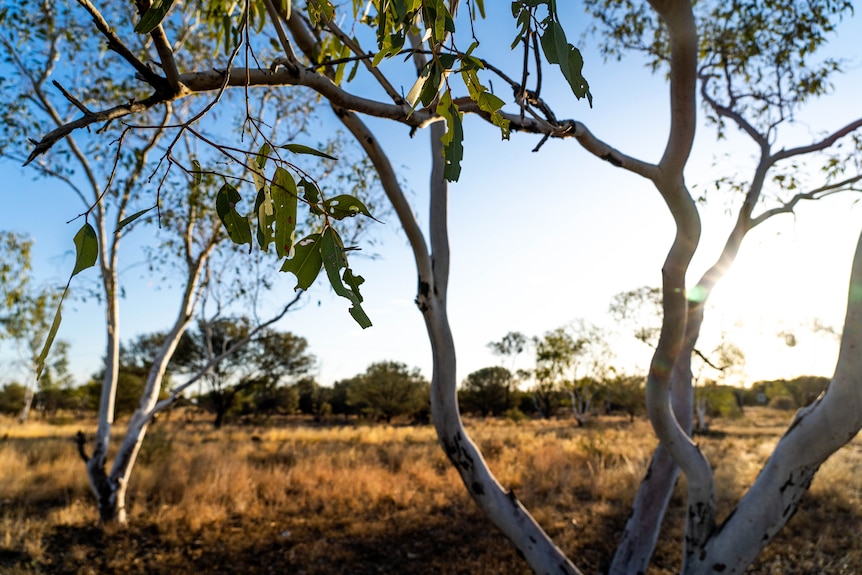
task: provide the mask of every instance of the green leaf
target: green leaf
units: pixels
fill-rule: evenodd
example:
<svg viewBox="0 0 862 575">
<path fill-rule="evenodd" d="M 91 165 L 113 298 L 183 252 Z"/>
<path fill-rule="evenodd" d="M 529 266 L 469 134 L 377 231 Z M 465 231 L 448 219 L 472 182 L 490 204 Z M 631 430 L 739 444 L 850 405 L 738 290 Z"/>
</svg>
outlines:
<svg viewBox="0 0 862 575">
<path fill-rule="evenodd" d="M 256 235 L 259 246 L 267 253 L 269 245 L 275 240 L 275 235 L 273 225 L 275 221 L 273 202 L 269 189 L 261 189 L 256 196 L 254 212 L 257 216 L 258 222 Z"/>
<path fill-rule="evenodd" d="M 424 89 L 424 87 L 431 74 L 433 61 L 428 61 L 422 68 L 416 81 L 407 95 L 406 99 L 411 108 L 411 112 L 415 108 Z"/>
<path fill-rule="evenodd" d="M 222 222 L 229 237 L 235 243 L 240 245 L 248 243 L 251 249 L 252 239 L 251 229 L 248 219 L 238 213 L 235 209 L 235 204 L 241 201 L 241 197 L 235 188 L 229 184 L 225 183 L 217 194 L 216 201 L 216 210 L 219 217 Z"/>
<path fill-rule="evenodd" d="M 265 189 L 266 185 L 266 178 L 263 170 L 258 163 L 258 159 L 250 154 L 248 154 L 249 162 L 248 167 L 252 175 L 255 190 L 258 191 Z"/>
<path fill-rule="evenodd" d="M 118 224 L 115 230 L 115 234 L 129 224 L 133 222 L 157 207 L 155 205 L 148 208 L 139 211 L 121 220 Z"/>
<path fill-rule="evenodd" d="M 471 69 L 462 70 L 462 77 L 472 100 L 477 103 L 480 109 L 489 114 L 492 123 L 500 128 L 503 139 L 509 139 L 510 133 L 510 122 L 499 113 L 504 104 L 503 100 L 492 94 L 480 83 L 476 69 Z"/>
<path fill-rule="evenodd" d="M 326 212 L 332 217 L 339 220 L 361 214 L 374 219 L 364 204 L 357 197 L 347 194 L 342 194 L 329 199 L 324 202 Z"/>
<path fill-rule="evenodd" d="M 135 27 L 135 32 L 142 34 L 148 34 L 154 30 L 162 21 L 173 4 L 174 0 L 154 0 L 149 8 Z"/>
<path fill-rule="evenodd" d="M 201 184 L 202 180 L 202 169 L 200 164 L 195 158 L 192 162 L 192 170 L 193 184 L 196 186 Z"/>
<path fill-rule="evenodd" d="M 294 249 L 294 253 L 292 258 L 285 261 L 281 269 L 282 272 L 288 272 L 292 273 L 296 276 L 298 281 L 295 289 L 308 290 L 319 274 L 322 268 L 323 262 L 321 251 L 321 234 L 312 234 L 296 242 Z"/>
<path fill-rule="evenodd" d="M 351 315 L 363 329 L 370 327 L 372 323 L 361 307 L 362 298 L 358 291 L 359 281 L 352 275 L 347 264 L 343 243 L 335 230 L 328 226 L 324 231 L 321 240 L 321 253 L 323 257 L 323 265 L 335 293 L 347 299 L 353 304 L 349 310 Z M 344 285 L 340 272 L 341 268 L 346 268 L 346 272 L 350 272 L 348 276 L 351 280 L 347 283 L 350 287 Z"/>
<path fill-rule="evenodd" d="M 36 362 L 36 379 L 39 379 L 44 368 L 46 359 L 54 341 L 62 320 L 61 310 L 62 304 L 66 294 L 65 290 L 59 304 L 45 342 Z"/>
<path fill-rule="evenodd" d="M 580 99 L 586 96 L 592 106 L 592 95 L 589 90 L 589 86 L 582 74 L 583 60 L 579 50 L 567 42 L 565 33 L 561 25 L 555 21 L 551 21 L 540 38 L 543 51 L 549 63 L 558 65 L 576 97 Z"/>
<path fill-rule="evenodd" d="M 321 157 L 332 160 L 337 160 L 337 158 L 308 146 L 300 144 L 286 144 L 277 147 L 285 149 L 296 154 L 303 154 Z"/>
<path fill-rule="evenodd" d="M 99 250 L 98 240 L 94 229 L 89 223 L 85 223 L 74 237 L 74 241 L 76 248 L 76 260 L 74 269 L 71 275 L 73 277 L 80 272 L 93 266 L 97 261 Z"/>
<path fill-rule="evenodd" d="M 361 302 L 363 299 L 359 292 L 359 286 L 363 284 L 365 281 L 363 277 L 354 275 L 350 268 L 346 268 L 342 276 L 345 283 L 349 286 L 351 290 L 358 295 Z"/>
<path fill-rule="evenodd" d="M 260 148 L 256 157 L 256 161 L 257 165 L 260 170 L 264 169 L 269 156 L 272 151 L 272 149 L 269 143 L 264 143 Z"/>
<path fill-rule="evenodd" d="M 310 212 L 317 215 L 323 215 L 324 211 L 319 207 L 320 197 L 320 192 L 316 185 L 312 182 L 304 178 L 302 178 L 299 183 L 298 186 L 304 189 L 303 197 L 308 204 Z"/>
<path fill-rule="evenodd" d="M 484 0 L 475 0 L 475 4 L 479 11 L 481 18 L 485 18 L 486 17 L 485 13 Z"/>
<path fill-rule="evenodd" d="M 297 222 L 298 192 L 294 179 L 288 171 L 280 167 L 276 171 L 273 179 L 272 192 L 272 200 L 275 212 L 275 238 L 276 252 L 279 258 L 287 256 L 291 252 Z"/>
<path fill-rule="evenodd" d="M 460 163 L 463 158 L 463 129 L 459 110 L 452 100 L 448 90 L 443 93 L 437 106 L 437 112 L 446 119 L 447 131 L 442 137 L 445 166 L 444 167 L 444 177 L 451 182 L 457 181 L 460 175 L 461 168 Z"/>
</svg>

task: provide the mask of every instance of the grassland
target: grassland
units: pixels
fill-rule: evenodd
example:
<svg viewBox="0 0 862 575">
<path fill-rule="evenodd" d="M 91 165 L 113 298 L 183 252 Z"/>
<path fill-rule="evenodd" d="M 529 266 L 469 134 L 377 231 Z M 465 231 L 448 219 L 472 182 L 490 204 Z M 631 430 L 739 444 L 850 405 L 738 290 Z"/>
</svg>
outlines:
<svg viewBox="0 0 862 575">
<path fill-rule="evenodd" d="M 18 424 L 0 419 L 0 573 L 103 574 L 250 573 L 335 574 L 530 573 L 505 540 L 475 508 L 436 443 L 431 427 L 339 425 L 315 426 L 290 421 L 267 427 L 230 427 L 216 432 L 204 422 L 189 422 L 177 416 L 156 425 L 147 438 L 129 490 L 130 527 L 123 529 L 101 529 L 72 437 L 85 425 Z M 469 427 L 501 482 L 514 490 L 556 541 L 586 573 L 600 572 L 607 566 L 654 445 L 648 422 L 604 418 L 583 429 L 568 421 L 538 422 L 468 421 Z M 824 465 L 796 516 L 748 572 L 760 574 L 862 573 L 860 501 L 862 497 L 862 440 L 855 440 Z M 720 516 L 726 515 L 762 465 L 792 414 L 765 409 L 749 411 L 744 419 L 715 421 L 713 435 L 697 438 L 717 471 Z M 673 573 L 679 562 L 682 527 L 682 496 L 678 486 L 651 573 Z"/>
</svg>

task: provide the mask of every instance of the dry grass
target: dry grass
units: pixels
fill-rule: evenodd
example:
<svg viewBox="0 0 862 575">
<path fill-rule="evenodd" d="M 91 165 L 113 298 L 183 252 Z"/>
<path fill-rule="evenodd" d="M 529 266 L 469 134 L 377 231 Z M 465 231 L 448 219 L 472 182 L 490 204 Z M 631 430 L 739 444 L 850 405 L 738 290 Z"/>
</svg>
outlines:
<svg viewBox="0 0 862 575">
<path fill-rule="evenodd" d="M 205 424 L 174 421 L 158 424 L 147 437 L 129 492 L 130 528 L 101 530 L 72 438 L 80 426 L 0 423 L 0 573 L 309 573 L 529 573 L 507 542 L 477 511 L 438 446 L 431 427 L 297 426 L 212 430 Z M 601 572 L 607 565 L 628 513 L 628 507 L 655 445 L 647 422 L 605 418 L 584 429 L 567 421 L 512 423 L 499 421 L 469 422 L 470 430 L 501 482 L 514 490 L 550 534 L 586 572 Z M 860 524 L 862 441 L 856 440 L 824 465 L 796 516 L 749 573 L 862 573 L 862 552 L 856 542 Z M 715 423 L 713 436 L 697 438 L 715 467 L 719 489 L 719 513 L 724 516 L 753 480 L 791 415 L 753 409 L 746 419 Z M 674 573 L 679 561 L 683 509 L 678 486 L 651 573 Z"/>
</svg>

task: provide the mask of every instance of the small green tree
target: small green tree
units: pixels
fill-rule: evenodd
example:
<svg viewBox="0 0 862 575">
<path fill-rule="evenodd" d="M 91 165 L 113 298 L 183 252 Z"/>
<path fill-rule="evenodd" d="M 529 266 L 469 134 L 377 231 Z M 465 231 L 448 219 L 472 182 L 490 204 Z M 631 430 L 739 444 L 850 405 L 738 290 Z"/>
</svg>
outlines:
<svg viewBox="0 0 862 575">
<path fill-rule="evenodd" d="M 187 348 L 181 353 L 175 354 L 171 365 L 179 371 L 194 372 L 207 369 L 203 378 L 208 388 L 199 399 L 201 405 L 214 414 L 214 426 L 220 429 L 228 415 L 242 404 L 247 412 L 260 401 L 266 402 L 279 395 L 278 388 L 291 383 L 292 378 L 306 374 L 314 365 L 315 359 L 307 350 L 308 344 L 305 339 L 289 332 L 280 332 L 270 328 L 262 329 L 248 341 L 252 328 L 248 318 L 223 318 L 212 321 L 200 321 L 197 329 L 190 333 Z M 213 359 L 232 350 L 231 354 L 213 363 Z"/>
<path fill-rule="evenodd" d="M 393 418 L 401 416 L 416 416 L 428 407 L 428 383 L 417 368 L 411 370 L 403 363 L 391 361 L 384 361 L 371 364 L 364 373 L 351 379 L 348 388 L 348 403 L 359 408 L 372 419 L 391 422 Z"/>
<path fill-rule="evenodd" d="M 20 363 L 26 372 L 25 395 L 19 411 L 19 421 L 23 422 L 28 419 L 37 392 L 44 386 L 50 387 L 55 383 L 62 383 L 68 379 L 68 344 L 58 340 L 51 363 L 39 369 L 41 349 L 51 326 L 53 309 L 59 298 L 58 290 L 47 287 L 37 287 L 33 281 L 31 265 L 32 239 L 9 231 L 0 233 L 0 339 L 7 339 L 13 343 L 20 358 Z"/>
<path fill-rule="evenodd" d="M 294 384 L 293 388 L 296 390 L 298 397 L 298 408 L 300 412 L 306 415 L 311 415 L 316 422 L 321 421 L 334 412 L 332 401 L 334 396 L 334 390 L 320 385 L 313 377 L 306 376 L 302 378 Z M 346 401 L 346 395 L 344 401 Z"/>
<path fill-rule="evenodd" d="M 24 404 L 27 390 L 25 386 L 19 383 L 12 382 L 4 385 L 0 390 L 0 413 L 7 415 L 19 414 Z"/>
<path fill-rule="evenodd" d="M 483 418 L 489 415 L 500 416 L 513 406 L 512 401 L 512 389 L 514 385 L 514 377 L 508 369 L 498 366 L 493 366 L 480 369 L 468 375 L 463 383 L 459 398 L 463 412 L 479 413 Z"/>
<path fill-rule="evenodd" d="M 629 416 L 630 421 L 634 421 L 636 416 L 645 412 L 644 387 L 646 376 L 617 376 L 607 380 L 604 387 L 606 406 L 606 412 L 621 411 Z"/>
</svg>

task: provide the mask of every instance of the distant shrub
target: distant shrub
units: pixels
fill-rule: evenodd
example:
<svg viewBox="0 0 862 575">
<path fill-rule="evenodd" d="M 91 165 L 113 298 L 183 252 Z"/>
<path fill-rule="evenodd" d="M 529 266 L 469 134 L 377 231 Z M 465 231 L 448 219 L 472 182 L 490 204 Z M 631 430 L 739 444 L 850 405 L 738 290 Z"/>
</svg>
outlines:
<svg viewBox="0 0 862 575">
<path fill-rule="evenodd" d="M 518 407 L 514 407 L 505 411 L 503 415 L 506 419 L 517 423 L 525 420 L 527 417 Z"/>
<path fill-rule="evenodd" d="M 796 408 L 796 403 L 792 397 L 787 395 L 781 395 L 772 398 L 769 402 L 768 406 L 774 409 L 786 411 L 792 410 Z"/>
</svg>

